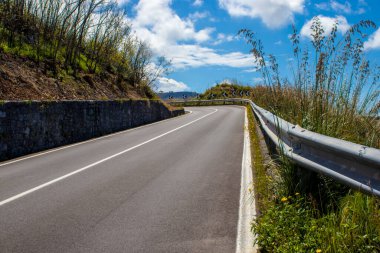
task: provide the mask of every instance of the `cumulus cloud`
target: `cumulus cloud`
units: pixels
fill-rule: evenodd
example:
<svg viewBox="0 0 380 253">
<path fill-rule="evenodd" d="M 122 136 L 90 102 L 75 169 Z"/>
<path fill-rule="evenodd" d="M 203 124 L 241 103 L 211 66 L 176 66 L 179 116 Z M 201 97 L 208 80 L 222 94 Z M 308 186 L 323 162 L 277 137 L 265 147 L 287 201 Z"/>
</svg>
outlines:
<svg viewBox="0 0 380 253">
<path fill-rule="evenodd" d="M 265 25 L 271 28 L 277 28 L 293 22 L 295 13 L 303 13 L 304 7 L 304 0 L 219 0 L 219 6 L 227 11 L 231 16 L 236 17 L 243 17 L 260 18 Z"/>
<path fill-rule="evenodd" d="M 174 45 L 164 53 L 172 60 L 173 65 L 177 68 L 201 67 L 204 66 L 223 66 L 239 68 L 254 67 L 255 65 L 251 55 L 242 53 L 240 52 L 236 52 L 221 54 L 217 51 L 213 49 L 196 45 Z"/>
<path fill-rule="evenodd" d="M 209 40 L 213 29 L 211 28 L 206 28 L 196 32 L 193 22 L 190 19 L 186 20 L 181 19 L 170 7 L 171 0 L 152 1 L 150 0 L 140 0 L 138 4 L 134 7 L 137 14 L 132 23 L 140 38 L 152 42 L 152 46 L 154 47 L 156 43 L 161 44 L 170 44 L 179 41 L 185 41 L 194 40 L 197 42 L 203 42 Z"/>
<path fill-rule="evenodd" d="M 324 30 L 324 35 L 326 36 L 331 32 L 333 27 L 336 22 L 338 22 L 338 24 L 337 28 L 339 33 L 344 34 L 350 27 L 350 26 L 347 21 L 347 20 L 344 16 L 328 17 L 321 15 L 316 16 L 318 17 Z M 313 18 L 304 24 L 301 30 L 301 36 L 306 37 L 312 39 L 312 35 L 313 31 L 312 32 L 311 27 L 313 22 Z"/>
<path fill-rule="evenodd" d="M 160 91 L 167 92 L 171 91 L 175 92 L 184 91 L 190 91 L 190 89 L 185 83 L 177 81 L 173 79 L 162 77 L 158 79 L 158 85 L 157 90 Z"/>
<path fill-rule="evenodd" d="M 134 8 L 136 12 L 135 17 L 129 20 L 132 24 L 133 28 L 140 39 L 148 42 L 155 54 L 164 56 L 171 60 L 174 68 L 187 68 L 214 65 L 234 67 L 250 67 L 254 66 L 254 62 L 249 54 L 244 54 L 239 52 L 221 53 L 214 49 L 202 46 L 203 43 L 211 41 L 211 36 L 214 31 L 213 27 L 207 27 L 203 29 L 197 30 L 194 25 L 194 21 L 189 18 L 181 19 L 173 10 L 170 5 L 172 0 L 150 1 L 152 0 L 140 0 L 138 4 Z M 224 35 L 224 40 L 229 40 L 228 35 Z M 198 16 L 202 16 L 200 13 Z"/>
<path fill-rule="evenodd" d="M 368 42 L 367 40 L 364 44 L 364 48 L 365 50 L 380 49 L 380 27 L 378 30 L 369 37 Z"/>
</svg>

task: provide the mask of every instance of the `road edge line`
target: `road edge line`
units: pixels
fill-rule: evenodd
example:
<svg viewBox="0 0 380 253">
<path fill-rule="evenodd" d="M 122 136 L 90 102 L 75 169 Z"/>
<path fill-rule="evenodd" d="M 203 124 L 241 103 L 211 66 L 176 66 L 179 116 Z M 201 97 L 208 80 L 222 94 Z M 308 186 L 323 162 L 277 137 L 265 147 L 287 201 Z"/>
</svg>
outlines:
<svg viewBox="0 0 380 253">
<path fill-rule="evenodd" d="M 245 110 L 244 133 L 244 140 L 242 161 L 241 180 L 240 196 L 239 207 L 239 214 L 237 231 L 236 248 L 236 253 L 248 253 L 257 252 L 257 246 L 253 245 L 255 237 L 254 236 L 250 229 L 251 222 L 256 215 L 256 210 L 254 194 L 253 186 L 252 163 L 251 159 L 250 140 L 250 136 L 249 131 L 248 124 L 247 107 Z"/>
</svg>

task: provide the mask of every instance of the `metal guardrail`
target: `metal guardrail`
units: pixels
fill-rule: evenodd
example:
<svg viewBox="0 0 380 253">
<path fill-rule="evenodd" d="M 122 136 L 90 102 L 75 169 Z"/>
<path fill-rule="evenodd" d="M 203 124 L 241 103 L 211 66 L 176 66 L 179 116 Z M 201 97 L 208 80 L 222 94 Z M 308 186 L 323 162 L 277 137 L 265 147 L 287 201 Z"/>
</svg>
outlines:
<svg viewBox="0 0 380 253">
<path fill-rule="evenodd" d="M 268 111 L 258 106 L 248 99 L 221 99 L 217 100 L 198 100 L 178 101 L 168 102 L 173 105 L 200 105 L 215 104 L 244 103 L 249 104 L 260 122 L 263 130 L 266 134 L 282 152 L 285 155 L 298 165 L 328 176 L 349 186 L 354 188 L 380 197 L 380 150 L 376 149 L 335 138 L 330 137 L 306 130 L 297 125 L 292 124 L 280 118 Z"/>
</svg>

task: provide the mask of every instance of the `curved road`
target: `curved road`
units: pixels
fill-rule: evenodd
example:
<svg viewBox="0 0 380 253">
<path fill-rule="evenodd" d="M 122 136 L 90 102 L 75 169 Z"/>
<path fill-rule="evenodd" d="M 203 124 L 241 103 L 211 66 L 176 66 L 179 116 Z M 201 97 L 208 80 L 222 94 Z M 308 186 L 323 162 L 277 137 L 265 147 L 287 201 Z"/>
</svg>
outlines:
<svg viewBox="0 0 380 253">
<path fill-rule="evenodd" d="M 192 113 L 179 117 L 78 144 L 8 162 L 0 163 L 0 252 L 195 252 L 235 252 L 239 207 L 239 198 L 243 143 L 244 107 L 224 106 L 188 108 Z"/>
</svg>

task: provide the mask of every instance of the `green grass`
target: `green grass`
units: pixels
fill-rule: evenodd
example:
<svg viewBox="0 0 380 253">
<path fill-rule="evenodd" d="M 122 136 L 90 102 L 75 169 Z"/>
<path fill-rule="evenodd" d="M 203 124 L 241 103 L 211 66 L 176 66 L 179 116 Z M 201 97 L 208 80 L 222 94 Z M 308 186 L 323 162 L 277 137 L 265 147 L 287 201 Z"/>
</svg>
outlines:
<svg viewBox="0 0 380 253">
<path fill-rule="evenodd" d="M 80 70 L 85 72 L 88 73 L 89 71 L 87 64 L 86 64 L 88 60 L 86 56 L 82 54 L 81 53 L 78 59 L 78 63 Z"/>
<path fill-rule="evenodd" d="M 256 193 L 255 197 L 258 211 L 267 209 L 271 202 L 271 197 L 273 194 L 269 186 L 272 179 L 270 177 L 267 173 L 267 169 L 269 165 L 264 164 L 264 160 L 260 146 L 260 140 L 259 136 L 257 132 L 257 127 L 255 118 L 250 106 L 247 106 L 247 112 L 248 116 L 250 139 L 251 147 L 251 153 L 253 170 L 254 180 L 253 184 Z"/>
<path fill-rule="evenodd" d="M 274 201 L 270 207 L 253 223 L 252 230 L 257 236 L 257 243 L 261 247 L 263 252 L 315 252 L 319 249 L 322 252 L 380 252 L 380 223 L 379 203 L 378 199 L 358 193 L 349 194 L 341 200 L 341 205 L 338 211 L 322 215 L 314 208 L 313 203 L 297 192 L 295 195 L 281 197 Z"/>
<path fill-rule="evenodd" d="M 0 48 L 6 53 L 7 53 L 20 56 L 25 57 L 32 59 L 36 59 L 36 52 L 34 48 L 27 44 L 24 44 L 20 47 L 14 47 L 12 48 L 7 45 L 7 43 L 3 43 L 5 42 L 1 43 L 0 44 Z"/>
</svg>

